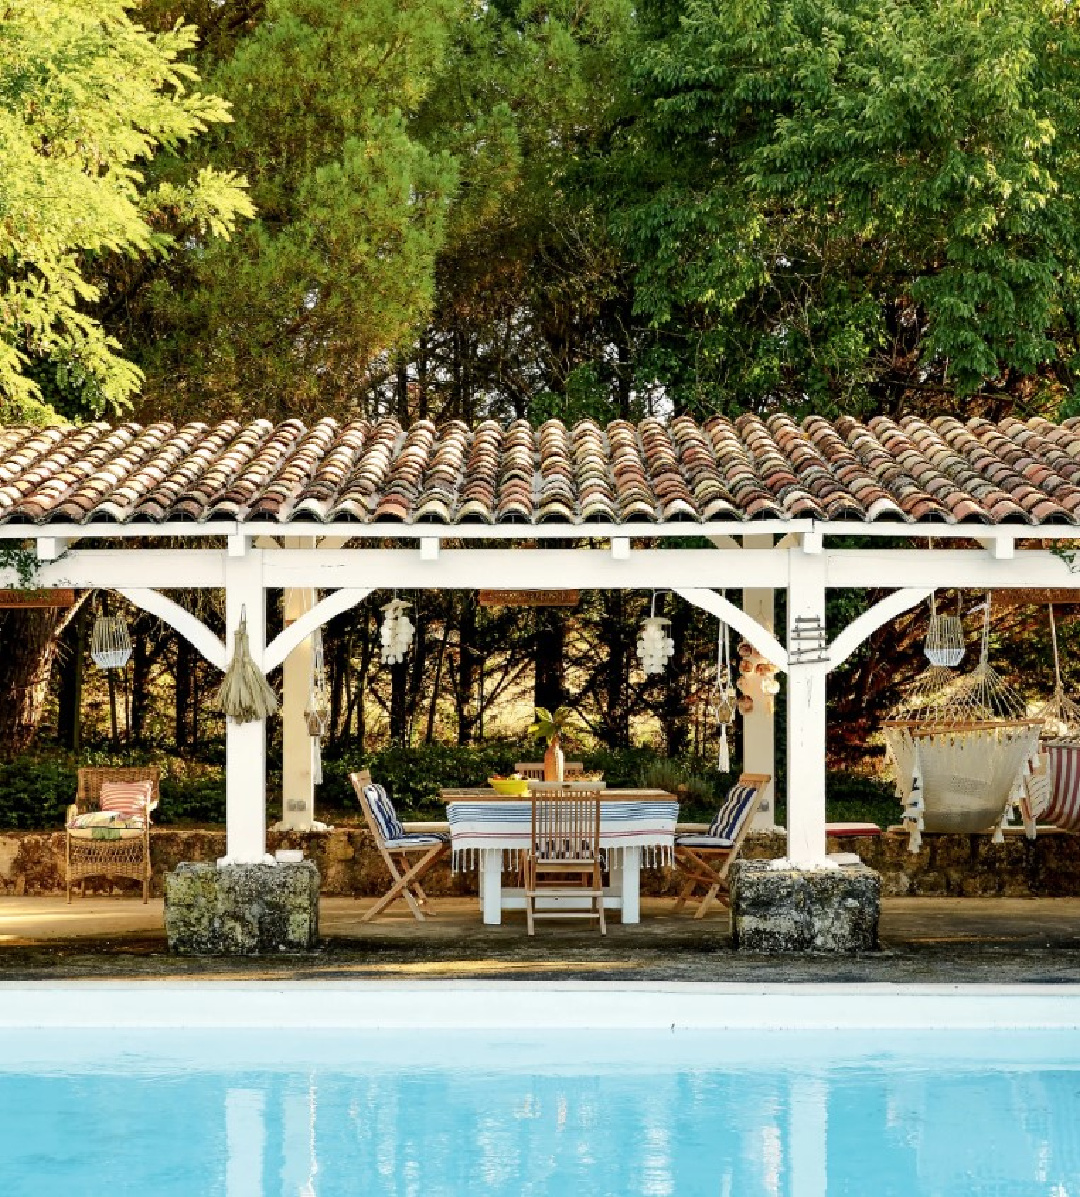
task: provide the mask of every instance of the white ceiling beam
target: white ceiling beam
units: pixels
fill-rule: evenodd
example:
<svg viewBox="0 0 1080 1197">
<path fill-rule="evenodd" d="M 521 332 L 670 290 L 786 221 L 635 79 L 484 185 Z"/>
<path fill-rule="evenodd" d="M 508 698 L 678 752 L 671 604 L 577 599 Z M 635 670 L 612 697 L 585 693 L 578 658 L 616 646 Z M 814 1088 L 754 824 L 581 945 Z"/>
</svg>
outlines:
<svg viewBox="0 0 1080 1197">
<path fill-rule="evenodd" d="M 1036 550 L 1019 552 L 1012 559 L 998 559 L 980 550 L 935 550 L 900 549 L 874 551 L 863 549 L 826 551 L 827 585 L 831 587 L 882 587 L 897 589 L 905 587 L 991 589 L 1017 587 L 1080 587 L 1080 571 L 1074 572 L 1066 561 L 1048 551 Z"/>
<path fill-rule="evenodd" d="M 284 549 L 266 556 L 266 584 L 270 587 L 313 586 L 324 589 L 366 586 L 409 589 L 480 589 L 492 586 L 494 578 L 517 589 L 549 589 L 554 581 L 580 589 L 642 589 L 704 586 L 721 589 L 748 586 L 784 586 L 787 576 L 786 560 L 782 554 L 729 552 L 718 553 L 710 549 L 635 550 L 628 561 L 616 561 L 610 551 L 587 549 L 513 549 L 510 557 L 505 549 L 466 549 L 442 550 L 438 563 L 424 562 L 416 551 L 385 549 L 355 549 L 306 553 Z"/>
<path fill-rule="evenodd" d="M 39 561 L 46 562 L 55 561 L 64 555 L 67 551 L 70 543 L 68 538 L 50 537 L 37 537 L 36 542 L 36 552 Z"/>
<path fill-rule="evenodd" d="M 223 550 L 155 550 L 118 548 L 97 550 L 74 549 L 62 558 L 50 563 L 43 563 L 37 571 L 36 582 L 43 587 L 116 589 L 128 586 L 162 589 L 190 587 L 201 588 L 224 586 L 224 554 Z M 15 569 L 0 570 L 0 587 L 19 587 Z"/>
</svg>

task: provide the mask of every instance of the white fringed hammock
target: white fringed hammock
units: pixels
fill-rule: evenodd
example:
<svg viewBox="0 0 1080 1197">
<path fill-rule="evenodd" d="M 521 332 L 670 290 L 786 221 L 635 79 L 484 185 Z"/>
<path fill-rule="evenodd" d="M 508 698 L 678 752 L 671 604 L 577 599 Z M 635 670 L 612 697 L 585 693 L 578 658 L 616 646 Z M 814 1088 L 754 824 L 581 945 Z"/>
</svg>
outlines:
<svg viewBox="0 0 1080 1197">
<path fill-rule="evenodd" d="M 1025 780 L 1037 766 L 1040 719 L 1028 717 L 1022 701 L 987 662 L 990 600 L 988 595 L 985 608 L 980 660 L 973 672 L 959 679 L 945 666 L 932 666 L 919 677 L 904 703 L 884 725 L 887 750 L 896 770 L 898 795 L 904 807 L 903 822 L 909 833 L 909 851 L 918 852 L 923 833 L 992 833 L 996 842 L 1003 840 L 1002 829 L 1016 806 L 1025 801 Z M 1034 819 L 1024 817 L 1028 835 L 1034 837 Z"/>
</svg>

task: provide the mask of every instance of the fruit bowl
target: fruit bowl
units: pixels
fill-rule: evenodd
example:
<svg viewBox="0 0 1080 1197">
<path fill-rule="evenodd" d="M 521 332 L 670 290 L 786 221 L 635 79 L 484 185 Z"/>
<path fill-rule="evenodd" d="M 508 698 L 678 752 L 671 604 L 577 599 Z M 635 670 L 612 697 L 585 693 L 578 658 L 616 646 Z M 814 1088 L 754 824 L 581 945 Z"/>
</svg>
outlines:
<svg viewBox="0 0 1080 1197">
<path fill-rule="evenodd" d="M 523 778 L 488 777 L 488 784 L 498 793 L 505 796 L 522 797 L 528 796 L 529 792 L 528 780 Z"/>
</svg>

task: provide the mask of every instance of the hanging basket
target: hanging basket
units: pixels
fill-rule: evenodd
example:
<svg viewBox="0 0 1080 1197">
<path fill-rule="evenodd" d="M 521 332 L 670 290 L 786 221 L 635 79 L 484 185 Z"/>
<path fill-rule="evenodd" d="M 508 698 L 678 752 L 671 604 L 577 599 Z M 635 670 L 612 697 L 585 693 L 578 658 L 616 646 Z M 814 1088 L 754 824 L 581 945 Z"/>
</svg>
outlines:
<svg viewBox="0 0 1080 1197">
<path fill-rule="evenodd" d="M 98 667 L 106 670 L 124 668 L 132 654 L 132 647 L 126 623 L 120 616 L 98 615 L 93 626 L 91 638 L 91 657 Z"/>
</svg>

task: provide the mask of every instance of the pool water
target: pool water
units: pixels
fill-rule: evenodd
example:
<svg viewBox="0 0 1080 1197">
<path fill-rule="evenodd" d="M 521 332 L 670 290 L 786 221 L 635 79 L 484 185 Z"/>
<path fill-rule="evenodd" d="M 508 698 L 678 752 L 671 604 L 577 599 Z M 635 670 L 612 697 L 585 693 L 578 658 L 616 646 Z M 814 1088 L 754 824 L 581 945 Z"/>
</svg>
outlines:
<svg viewBox="0 0 1080 1197">
<path fill-rule="evenodd" d="M 0 1031 L 0 1149 L 7 1197 L 61 1195 L 352 1195 L 648 1195 L 652 1197 L 803 1197 L 998 1194 L 1064 1197 L 1080 1193 L 1080 1033 L 1069 1031 L 852 1035 L 816 1032 L 526 1034 L 243 1031 L 6 1031 Z"/>
</svg>

